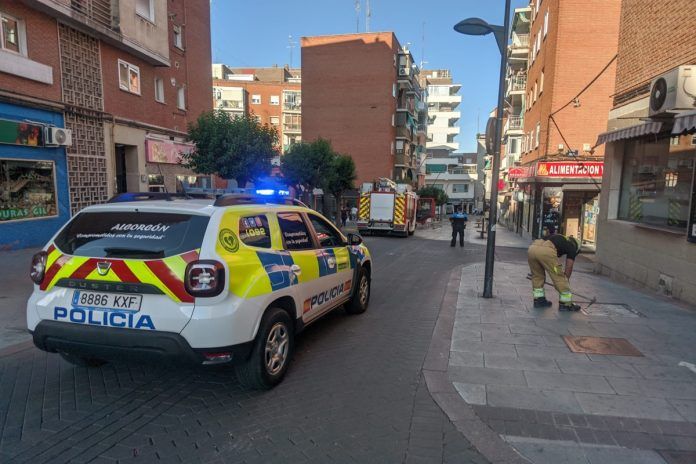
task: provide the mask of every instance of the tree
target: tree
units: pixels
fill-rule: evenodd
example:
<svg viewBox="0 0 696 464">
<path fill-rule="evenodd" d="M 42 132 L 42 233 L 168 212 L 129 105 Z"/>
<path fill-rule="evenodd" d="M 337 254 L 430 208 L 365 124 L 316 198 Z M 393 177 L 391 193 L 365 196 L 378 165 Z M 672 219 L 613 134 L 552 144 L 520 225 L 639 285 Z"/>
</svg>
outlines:
<svg viewBox="0 0 696 464">
<path fill-rule="evenodd" d="M 182 153 L 182 164 L 197 173 L 206 174 L 216 174 L 227 179 L 235 179 L 240 187 L 246 186 L 247 182 L 255 180 L 269 173 L 271 169 L 271 159 L 277 155 L 278 135 L 274 127 L 261 124 L 253 114 L 236 116 L 232 118 L 223 110 L 214 110 L 201 114 L 195 122 L 190 124 L 188 130 L 189 139 L 195 144 L 195 149 L 190 153 Z"/>
<path fill-rule="evenodd" d="M 332 161 L 335 156 L 334 152 L 329 141 L 322 139 L 318 139 L 312 142 L 302 142 L 292 145 L 289 150 L 281 159 L 281 171 L 285 180 L 298 191 L 311 192 L 316 188 L 322 187 L 325 180 L 329 175 L 332 168 Z"/>
<path fill-rule="evenodd" d="M 357 177 L 356 173 L 355 164 L 351 156 L 340 154 L 335 154 L 331 163 L 331 168 L 328 175 L 322 184 L 322 188 L 332 194 L 336 200 L 336 222 L 338 223 L 341 217 L 340 212 L 341 199 L 345 191 L 354 188 L 354 182 Z"/>
<path fill-rule="evenodd" d="M 440 206 L 448 202 L 449 198 L 445 192 L 441 189 L 434 186 L 425 186 L 418 190 L 417 193 L 419 197 L 432 198 L 434 199 L 437 206 Z"/>
</svg>

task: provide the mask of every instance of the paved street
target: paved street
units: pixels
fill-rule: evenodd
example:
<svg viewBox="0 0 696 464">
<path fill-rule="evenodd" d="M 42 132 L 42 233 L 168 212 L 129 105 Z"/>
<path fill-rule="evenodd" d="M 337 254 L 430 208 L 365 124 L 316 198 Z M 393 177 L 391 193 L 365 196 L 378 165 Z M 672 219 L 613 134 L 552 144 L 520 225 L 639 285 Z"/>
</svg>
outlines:
<svg viewBox="0 0 696 464">
<path fill-rule="evenodd" d="M 307 330 L 299 339 L 294 362 L 284 383 L 268 393 L 243 392 L 229 369 L 185 369 L 160 366 L 108 365 L 101 368 L 74 368 L 53 354 L 46 354 L 26 345 L 6 348 L 0 362 L 0 423 L 2 427 L 0 461 L 16 463 L 67 462 L 265 462 L 484 463 L 430 397 L 421 372 L 450 273 L 456 266 L 483 260 L 481 245 L 452 249 L 445 243 L 416 237 L 406 239 L 369 236 L 366 240 L 375 258 L 374 285 L 370 309 L 364 315 L 348 317 L 340 310 Z M 25 302 L 14 299 L 0 300 L 3 314 L 23 318 Z M 28 286 L 24 263 L 17 264 L 22 276 L 5 284 L 12 288 L 0 288 L 1 295 L 22 293 L 15 286 Z"/>
</svg>

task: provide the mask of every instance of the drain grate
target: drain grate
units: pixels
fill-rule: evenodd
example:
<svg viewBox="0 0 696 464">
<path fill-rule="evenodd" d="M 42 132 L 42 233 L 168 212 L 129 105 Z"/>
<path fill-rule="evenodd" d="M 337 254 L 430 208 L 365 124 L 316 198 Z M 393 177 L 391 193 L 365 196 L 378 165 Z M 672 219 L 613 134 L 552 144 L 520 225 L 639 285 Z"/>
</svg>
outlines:
<svg viewBox="0 0 696 464">
<path fill-rule="evenodd" d="M 631 356 L 641 357 L 644 355 L 627 340 L 623 338 L 588 337 L 580 336 L 563 336 L 564 341 L 572 352 L 603 355 L 608 355 Z"/>
<path fill-rule="evenodd" d="M 629 305 L 616 303 L 595 303 L 582 310 L 588 315 L 595 316 L 604 316 L 609 317 L 613 316 L 618 317 L 645 317 L 644 315 L 630 307 Z"/>
</svg>

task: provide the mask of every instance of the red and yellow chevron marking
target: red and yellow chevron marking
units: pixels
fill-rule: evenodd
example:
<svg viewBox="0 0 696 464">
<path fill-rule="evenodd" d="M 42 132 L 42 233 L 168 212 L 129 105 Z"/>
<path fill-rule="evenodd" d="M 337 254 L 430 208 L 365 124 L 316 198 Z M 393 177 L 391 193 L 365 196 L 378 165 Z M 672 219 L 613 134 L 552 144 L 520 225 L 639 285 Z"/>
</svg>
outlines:
<svg viewBox="0 0 696 464">
<path fill-rule="evenodd" d="M 371 198 L 369 193 L 365 194 L 362 194 L 360 198 L 359 205 L 359 210 L 358 219 L 362 219 L 367 220 L 369 219 L 370 205 Z"/>
<path fill-rule="evenodd" d="M 174 301 L 188 303 L 194 303 L 194 298 L 186 292 L 184 285 L 184 275 L 187 264 L 199 258 L 198 249 L 159 260 L 127 260 L 73 256 L 63 254 L 52 245 L 47 250 L 47 270 L 39 289 L 46 291 L 52 289 L 60 279 L 67 278 L 100 281 L 149 284 L 155 286 Z M 111 262 L 110 272 L 103 276 L 97 272 L 97 262 Z"/>
<path fill-rule="evenodd" d="M 394 218 L 394 224 L 404 224 L 405 202 L 405 195 L 395 195 Z"/>
</svg>

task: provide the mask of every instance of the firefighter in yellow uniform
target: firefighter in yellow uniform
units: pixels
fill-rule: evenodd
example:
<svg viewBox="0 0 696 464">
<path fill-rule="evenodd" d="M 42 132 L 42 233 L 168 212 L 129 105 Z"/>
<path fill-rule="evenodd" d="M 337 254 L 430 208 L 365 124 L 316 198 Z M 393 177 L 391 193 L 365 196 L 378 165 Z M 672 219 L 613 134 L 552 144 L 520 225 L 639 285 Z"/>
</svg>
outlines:
<svg viewBox="0 0 696 464">
<path fill-rule="evenodd" d="M 528 261 L 532 276 L 532 282 L 534 302 L 534 308 L 543 308 L 551 306 L 551 302 L 546 299 L 544 290 L 545 274 L 548 273 L 555 288 L 559 293 L 559 311 L 580 311 L 580 306 L 572 302 L 572 295 L 569 282 L 573 269 L 574 261 L 580 252 L 580 244 L 576 238 L 555 234 L 546 238 L 534 241 L 528 250 Z M 565 255 L 566 259 L 564 269 L 559 263 L 558 258 Z"/>
</svg>

